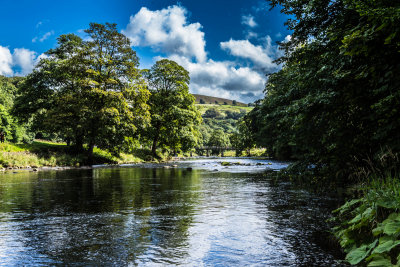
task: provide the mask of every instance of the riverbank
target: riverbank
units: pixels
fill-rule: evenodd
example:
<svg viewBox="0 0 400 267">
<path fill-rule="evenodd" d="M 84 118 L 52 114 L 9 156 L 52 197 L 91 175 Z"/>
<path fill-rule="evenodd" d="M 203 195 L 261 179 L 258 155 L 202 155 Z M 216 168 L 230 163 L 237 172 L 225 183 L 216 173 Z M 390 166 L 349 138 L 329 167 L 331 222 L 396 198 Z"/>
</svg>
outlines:
<svg viewBox="0 0 400 267">
<path fill-rule="evenodd" d="M 87 156 L 83 153 L 72 152 L 72 149 L 64 143 L 58 143 L 42 140 L 36 140 L 30 144 L 24 144 L 4 143 L 0 144 L 0 171 L 19 169 L 35 169 L 43 167 L 50 167 L 54 168 L 63 167 L 81 167 L 87 165 Z M 150 150 L 142 149 L 137 149 L 132 154 L 122 153 L 118 156 L 113 155 L 107 151 L 96 148 L 94 150 L 94 165 L 105 164 L 127 164 L 149 162 L 165 162 L 174 159 L 165 154 L 160 154 L 158 159 L 153 159 Z M 250 155 L 256 158 L 265 155 L 265 149 L 251 149 Z M 235 150 L 224 152 L 224 157 L 236 157 Z M 179 158 L 188 158 L 187 155 L 179 155 Z M 240 155 L 247 156 L 244 152 Z M 192 155 L 197 157 L 197 154 Z"/>
<path fill-rule="evenodd" d="M 84 153 L 75 153 L 65 144 L 39 140 L 36 140 L 30 144 L 20 144 L 6 143 L 0 144 L 0 169 L 19 169 L 23 168 L 30 169 L 44 167 L 78 167 L 86 165 L 87 157 Z M 146 153 L 142 151 L 137 151 L 136 155 L 131 154 L 121 153 L 117 158 L 107 151 L 96 148 L 94 150 L 94 164 L 111 164 L 134 163 L 144 162 L 146 159 Z"/>
</svg>

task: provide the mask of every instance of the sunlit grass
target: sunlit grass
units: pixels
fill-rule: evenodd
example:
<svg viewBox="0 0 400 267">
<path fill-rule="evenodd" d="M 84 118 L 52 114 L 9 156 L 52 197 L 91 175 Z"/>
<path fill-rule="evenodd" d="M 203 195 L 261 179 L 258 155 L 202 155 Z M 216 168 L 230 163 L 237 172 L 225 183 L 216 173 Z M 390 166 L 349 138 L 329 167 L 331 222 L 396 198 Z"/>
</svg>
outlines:
<svg viewBox="0 0 400 267">
<path fill-rule="evenodd" d="M 69 147 L 64 143 L 58 143 L 41 140 L 36 140 L 30 144 L 22 144 L 4 143 L 0 144 L 0 167 L 36 167 L 49 166 L 53 167 L 58 166 L 73 166 L 77 167 L 87 164 L 88 161 L 86 153 L 75 153 L 71 152 Z M 145 160 L 135 155 L 122 153 L 118 156 L 114 156 L 110 152 L 94 147 L 94 164 L 111 164 L 134 163 L 142 162 Z"/>
</svg>

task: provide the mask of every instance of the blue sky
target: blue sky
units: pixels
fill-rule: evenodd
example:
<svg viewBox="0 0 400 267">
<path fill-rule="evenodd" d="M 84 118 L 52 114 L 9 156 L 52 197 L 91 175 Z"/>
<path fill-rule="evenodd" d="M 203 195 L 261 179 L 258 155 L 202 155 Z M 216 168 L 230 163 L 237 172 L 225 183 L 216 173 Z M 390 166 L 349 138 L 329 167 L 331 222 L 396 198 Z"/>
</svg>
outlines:
<svg viewBox="0 0 400 267">
<path fill-rule="evenodd" d="M 269 11 L 268 2 L 257 0 L 233 0 L 229 1 L 207 0 L 200 1 L 186 0 L 181 1 L 161 0 L 118 0 L 110 1 L 100 0 L 92 1 L 78 0 L 60 1 L 38 0 L 34 1 L 22 0 L 3 0 L 1 4 L 2 8 L 0 19 L 0 74 L 8 76 L 28 74 L 47 50 L 56 46 L 56 39 L 60 34 L 73 33 L 84 37 L 83 29 L 87 28 L 90 22 L 104 23 L 108 22 L 117 23 L 118 29 L 129 37 L 140 58 L 141 68 L 149 68 L 159 58 L 169 58 L 174 60 L 189 70 L 191 77 L 190 92 L 235 99 L 246 102 L 250 102 L 262 97 L 265 80 L 265 73 L 280 69 L 272 61 L 282 53 L 277 49 L 276 42 L 290 38 L 290 33 L 283 24 L 287 18 L 277 9 Z"/>
</svg>

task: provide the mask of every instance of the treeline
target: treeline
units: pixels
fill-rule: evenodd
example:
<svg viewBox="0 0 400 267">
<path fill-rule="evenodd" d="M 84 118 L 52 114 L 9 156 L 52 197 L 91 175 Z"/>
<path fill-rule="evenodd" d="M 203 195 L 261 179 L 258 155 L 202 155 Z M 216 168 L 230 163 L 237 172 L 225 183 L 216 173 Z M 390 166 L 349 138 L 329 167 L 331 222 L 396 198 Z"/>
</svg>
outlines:
<svg viewBox="0 0 400 267">
<path fill-rule="evenodd" d="M 21 142 L 28 142 L 33 139 L 33 135 L 28 129 L 29 125 L 19 123 L 18 118 L 14 117 L 12 111 L 14 104 L 14 100 L 18 93 L 18 89 L 24 81 L 24 77 L 15 77 L 7 78 L 9 77 L 0 76 L 0 130 L 6 138 L 11 141 L 16 143 Z"/>
<path fill-rule="evenodd" d="M 290 41 L 280 44 L 285 53 L 278 61 L 283 66 L 281 70 L 269 76 L 265 89 L 265 96 L 248 116 L 252 131 L 258 145 L 266 147 L 270 153 L 278 158 L 296 160 L 300 169 L 347 182 L 354 178 L 355 170 L 365 167 L 368 160 L 377 161 L 382 153 L 389 151 L 396 153 L 400 151 L 400 27 L 400 1 L 379 1 L 351 0 L 329 1 L 271 0 L 272 7 L 281 6 L 283 12 L 291 17 L 285 24 L 293 33 Z"/>
<path fill-rule="evenodd" d="M 400 89 L 400 1 L 380 0 L 270 0 L 272 7 L 281 6 L 283 12 L 291 17 L 286 24 L 293 33 L 290 42 L 280 44 L 285 53 L 278 61 L 283 65 L 279 72 L 269 75 L 264 97 L 247 117 L 251 131 L 257 143 L 265 147 L 278 158 L 296 160 L 287 174 L 309 184 L 315 183 L 321 187 L 331 189 L 330 185 L 356 183 L 357 193 L 335 213 L 333 231 L 343 249 L 350 264 L 364 266 L 400 266 L 400 215 L 398 211 L 400 206 Z"/>
<path fill-rule="evenodd" d="M 140 70 L 138 58 L 128 38 L 117 31 L 115 24 L 101 24 L 91 23 L 89 29 L 85 30 L 87 38 L 83 39 L 73 34 L 60 35 L 56 48 L 47 51 L 46 55 L 26 78 L 2 78 L 1 90 L 8 90 L 6 95 L 0 94 L 0 131 L 4 131 L 14 138 L 8 140 L 19 142 L 25 135 L 18 129 L 24 129 L 32 135 L 38 135 L 67 142 L 73 151 L 80 153 L 86 151 L 89 164 L 93 158 L 93 148 L 96 146 L 114 153 L 129 152 L 138 147 L 150 147 L 153 155 L 157 158 L 157 149 L 164 151 L 184 152 L 193 149 L 197 144 L 199 137 L 198 125 L 203 121 L 195 105 L 195 98 L 188 92 L 189 73 L 182 67 L 173 61 L 165 59 L 158 61 L 150 70 Z"/>
</svg>

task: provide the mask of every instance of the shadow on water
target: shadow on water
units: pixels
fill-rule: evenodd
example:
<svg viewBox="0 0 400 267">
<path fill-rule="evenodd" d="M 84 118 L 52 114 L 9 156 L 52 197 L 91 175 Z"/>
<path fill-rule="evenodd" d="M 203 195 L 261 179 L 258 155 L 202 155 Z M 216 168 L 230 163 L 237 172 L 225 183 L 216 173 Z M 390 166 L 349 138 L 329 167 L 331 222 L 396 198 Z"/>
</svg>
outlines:
<svg viewBox="0 0 400 267">
<path fill-rule="evenodd" d="M 281 182 L 275 183 L 270 176 L 263 173 L 233 169 L 219 169 L 222 171 L 211 171 L 216 163 L 211 161 L 212 168 L 197 168 L 197 163 L 179 163 L 177 168 L 166 169 L 153 166 L 56 171 L 33 173 L 4 174 L 0 176 L 0 265 L 50 265 L 55 264 L 78 265 L 170 265 L 200 266 L 207 265 L 312 266 L 340 266 L 339 260 L 342 256 L 336 248 L 328 246 L 324 240 L 328 238 L 326 220 L 332 207 L 337 205 L 337 199 L 320 197 L 292 187 L 289 183 Z M 194 170 L 188 170 L 187 166 L 193 166 Z"/>
</svg>

